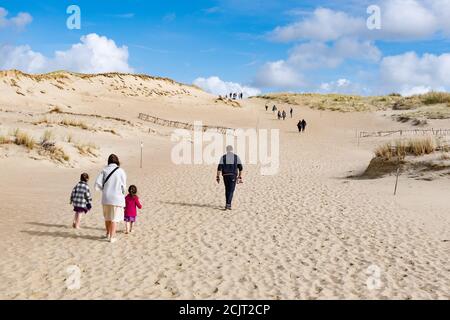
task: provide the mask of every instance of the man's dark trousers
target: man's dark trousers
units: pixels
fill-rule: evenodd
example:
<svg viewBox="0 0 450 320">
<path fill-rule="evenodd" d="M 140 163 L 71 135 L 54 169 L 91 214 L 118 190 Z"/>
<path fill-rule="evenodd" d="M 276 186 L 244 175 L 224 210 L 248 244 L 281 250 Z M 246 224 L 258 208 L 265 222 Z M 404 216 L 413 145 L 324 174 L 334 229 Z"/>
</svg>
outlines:
<svg viewBox="0 0 450 320">
<path fill-rule="evenodd" d="M 236 185 L 236 175 L 232 174 L 228 175 L 224 175 L 223 178 L 225 186 L 225 190 L 226 202 L 227 207 L 231 207 L 232 200 Z"/>
</svg>

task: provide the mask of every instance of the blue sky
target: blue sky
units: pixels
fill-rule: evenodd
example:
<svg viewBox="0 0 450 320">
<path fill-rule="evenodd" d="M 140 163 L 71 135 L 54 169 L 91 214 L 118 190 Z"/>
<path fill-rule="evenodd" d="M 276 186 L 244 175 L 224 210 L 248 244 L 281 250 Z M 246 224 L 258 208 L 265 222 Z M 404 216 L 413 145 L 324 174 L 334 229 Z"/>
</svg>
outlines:
<svg viewBox="0 0 450 320">
<path fill-rule="evenodd" d="M 185 83 L 195 82 L 215 94 L 232 87 L 251 92 L 259 91 L 336 92 L 371 94 L 398 91 L 407 94 L 432 90 L 447 90 L 450 86 L 444 75 L 436 75 L 442 70 L 450 70 L 449 43 L 450 25 L 442 15 L 450 12 L 450 1 L 441 0 L 323 1 L 226 0 L 170 1 L 116 0 L 66 1 L 62 0 L 30 1 L 3 0 L 0 6 L 9 13 L 0 17 L 0 68 L 16 67 L 29 72 L 49 71 L 53 68 L 71 68 L 75 71 L 131 71 L 172 78 Z M 377 4 L 381 8 L 382 30 L 371 32 L 365 27 L 367 6 Z M 105 62 L 100 69 L 93 61 L 84 63 L 79 56 L 89 56 L 89 50 L 106 50 L 115 55 L 110 64 Z M 66 8 L 73 3 L 81 8 L 81 30 L 66 29 Z M 94 47 L 99 38 L 81 41 L 81 37 L 92 34 L 114 41 L 115 46 Z M 13 20 L 20 12 L 28 14 L 32 19 Z M 71 51 L 72 46 L 82 43 L 85 47 Z M 54 58 L 56 51 L 66 52 L 63 57 Z"/>
</svg>

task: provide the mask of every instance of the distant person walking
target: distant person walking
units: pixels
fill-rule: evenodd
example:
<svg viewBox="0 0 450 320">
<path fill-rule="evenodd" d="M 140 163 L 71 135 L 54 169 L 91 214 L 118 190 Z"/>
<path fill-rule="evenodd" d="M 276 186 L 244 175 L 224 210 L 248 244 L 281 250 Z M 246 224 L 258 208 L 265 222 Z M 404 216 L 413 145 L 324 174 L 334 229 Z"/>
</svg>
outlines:
<svg viewBox="0 0 450 320">
<path fill-rule="evenodd" d="M 268 110 L 268 105 L 265 105 L 265 109 L 267 113 Z"/>
<path fill-rule="evenodd" d="M 283 120 L 285 120 L 287 115 L 284 109 L 282 112 L 282 116 Z"/>
<path fill-rule="evenodd" d="M 137 188 L 135 185 L 131 185 L 128 190 L 128 194 L 125 198 L 125 204 L 126 202 L 125 209 L 124 220 L 126 224 L 126 229 L 125 233 L 127 234 L 132 232 L 133 230 L 133 226 L 136 221 L 137 213 L 137 209 L 142 209 L 142 205 L 141 204 L 138 196 L 137 195 Z"/>
<path fill-rule="evenodd" d="M 300 119 L 297 125 L 297 129 L 298 127 L 299 132 L 302 132 L 302 122 Z"/>
<path fill-rule="evenodd" d="M 290 111 L 290 117 L 293 118 L 293 109 L 291 106 Z"/>
<path fill-rule="evenodd" d="M 274 105 L 272 109 L 272 110 L 274 114 L 277 110 L 277 107 Z"/>
<path fill-rule="evenodd" d="M 282 115 L 281 116 L 281 111 L 278 111 L 277 116 L 279 121 L 281 119 Z"/>
<path fill-rule="evenodd" d="M 222 156 L 219 162 L 217 170 L 217 174 L 216 179 L 217 183 L 220 183 L 220 174 L 222 174 L 223 179 L 225 187 L 225 193 L 226 203 L 225 210 L 231 210 L 232 206 L 232 201 L 235 189 L 237 183 L 242 183 L 242 175 L 243 167 L 240 159 L 237 155 L 233 153 L 233 147 L 229 145 L 226 148 L 226 154 Z"/>
<path fill-rule="evenodd" d="M 96 180 L 95 185 L 96 190 L 102 191 L 102 201 L 106 232 L 106 238 L 113 244 L 116 240 L 115 236 L 117 227 L 117 223 L 124 221 L 125 194 L 126 190 L 126 174 L 124 170 L 120 168 L 120 163 L 118 158 L 115 154 L 111 154 L 108 159 L 108 164 L 100 173 Z"/>
<path fill-rule="evenodd" d="M 303 119 L 301 123 L 302 128 L 302 132 L 304 132 L 306 128 L 307 123 L 305 123 L 307 122 Z"/>
<path fill-rule="evenodd" d="M 76 229 L 80 229 L 80 222 L 82 213 L 86 214 L 92 207 L 92 199 L 89 186 L 88 187 L 89 175 L 86 173 L 81 173 L 80 180 L 77 184 L 73 189 L 71 193 L 70 202 L 73 205 L 74 209 L 73 211 L 75 212 L 72 227 Z"/>
</svg>

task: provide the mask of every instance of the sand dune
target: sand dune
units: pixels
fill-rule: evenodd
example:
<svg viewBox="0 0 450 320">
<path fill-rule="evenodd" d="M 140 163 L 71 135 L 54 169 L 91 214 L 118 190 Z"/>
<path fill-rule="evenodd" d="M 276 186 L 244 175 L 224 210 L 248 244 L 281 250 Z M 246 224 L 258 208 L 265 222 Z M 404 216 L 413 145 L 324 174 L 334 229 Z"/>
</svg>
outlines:
<svg viewBox="0 0 450 320">
<path fill-rule="evenodd" d="M 0 299 L 99 299 L 103 298 L 148 299 L 158 298 L 181 299 L 331 299 L 449 299 L 450 205 L 448 199 L 449 179 L 445 177 L 429 182 L 401 176 L 397 196 L 393 197 L 394 175 L 374 180 L 347 179 L 349 175 L 364 171 L 373 156 L 373 148 L 381 142 L 376 139 L 362 140 L 358 146 L 355 132 L 359 130 L 409 128 L 411 124 L 394 122 L 382 112 L 339 113 L 311 109 L 301 105 L 294 105 L 294 118 L 278 122 L 272 113 L 264 111 L 265 99 L 240 100 L 240 109 L 217 101 L 215 97 L 193 87 L 182 85 L 166 79 L 117 74 L 86 76 L 62 72 L 43 76 L 28 76 L 12 70 L 0 74 L 0 113 L 1 135 L 18 128 L 39 139 L 47 129 L 53 131 L 57 145 L 70 155 L 70 161 L 61 164 L 15 144 L 0 145 L 2 221 L 0 229 Z M 280 128 L 280 173 L 273 176 L 260 176 L 259 165 L 245 166 L 244 184 L 238 186 L 233 212 L 223 212 L 223 186 L 214 183 L 215 165 L 175 165 L 170 160 L 172 128 L 150 123 L 137 119 L 140 112 L 170 120 L 189 122 L 200 119 L 206 124 L 237 128 Z M 113 244 L 101 240 L 103 225 L 99 194 L 95 193 L 94 208 L 82 222 L 82 229 L 75 231 L 70 228 L 72 212 L 68 203 L 70 191 L 83 170 L 94 178 L 111 152 L 118 154 L 129 177 L 128 182 L 137 185 L 144 207 L 139 216 L 135 234 L 119 234 L 119 241 Z M 67 289 L 68 267 L 75 265 L 81 270 L 81 287 L 77 290 Z M 81 155 L 74 142 L 66 141 L 69 134 L 75 142 L 96 144 L 95 155 Z M 366 284 L 371 280 L 370 265 L 380 268 L 379 286 L 371 291 Z M 303 117 L 308 121 L 307 133 L 299 135 L 295 124 Z M 63 119 L 84 122 L 89 129 L 61 124 Z M 449 120 L 431 120 L 429 127 L 450 127 Z M 144 141 L 144 167 L 139 169 L 139 144 Z M 289 110 L 290 105 L 276 102 L 279 108 Z M 34 124 L 47 117 L 47 123 Z"/>
</svg>

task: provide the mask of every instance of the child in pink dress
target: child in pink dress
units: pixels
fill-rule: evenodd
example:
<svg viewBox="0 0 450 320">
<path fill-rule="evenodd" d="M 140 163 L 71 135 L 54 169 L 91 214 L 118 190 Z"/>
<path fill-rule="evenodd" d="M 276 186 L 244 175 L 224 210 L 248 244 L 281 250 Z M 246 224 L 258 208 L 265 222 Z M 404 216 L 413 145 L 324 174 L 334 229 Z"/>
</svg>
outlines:
<svg viewBox="0 0 450 320">
<path fill-rule="evenodd" d="M 128 189 L 129 193 L 125 198 L 125 209 L 124 220 L 126 223 L 126 231 L 125 233 L 127 234 L 132 232 L 133 225 L 136 220 L 137 212 L 137 208 L 142 209 L 142 206 L 137 195 L 137 188 L 135 185 L 131 185 Z"/>
</svg>

